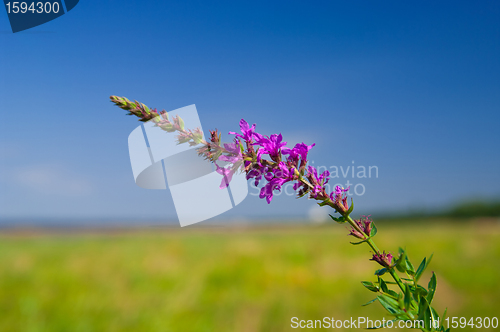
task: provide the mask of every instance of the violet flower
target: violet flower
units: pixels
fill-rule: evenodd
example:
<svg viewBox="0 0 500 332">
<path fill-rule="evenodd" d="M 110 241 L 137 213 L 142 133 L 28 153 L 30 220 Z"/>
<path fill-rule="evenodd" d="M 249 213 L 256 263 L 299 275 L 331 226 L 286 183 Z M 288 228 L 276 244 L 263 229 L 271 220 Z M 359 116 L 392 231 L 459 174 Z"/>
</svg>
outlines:
<svg viewBox="0 0 500 332">
<path fill-rule="evenodd" d="M 240 129 L 243 135 L 239 134 L 235 132 L 229 132 L 229 134 L 233 134 L 237 137 L 241 138 L 246 141 L 246 142 L 251 143 L 253 139 L 256 125 L 254 123 L 251 128 L 248 123 L 243 119 L 241 119 L 239 125 L 240 123 Z"/>
<path fill-rule="evenodd" d="M 262 148 L 258 149 L 257 158 L 260 161 L 262 154 L 268 154 L 272 160 L 277 162 L 281 161 L 281 148 L 286 145 L 287 142 L 282 142 L 282 134 L 273 134 L 269 137 L 260 135 L 256 138 L 256 144 L 261 146 Z"/>
<path fill-rule="evenodd" d="M 288 160 L 298 163 L 299 157 L 303 160 L 307 161 L 307 155 L 310 149 L 315 146 L 315 143 L 309 146 L 303 143 L 298 143 L 292 148 L 286 148 L 286 147 L 282 149 L 282 154 L 287 155 L 288 155 Z"/>
<path fill-rule="evenodd" d="M 224 177 L 223 178 L 222 180 L 219 188 L 222 189 L 227 188 L 235 172 L 235 170 L 234 168 L 228 167 L 227 168 L 221 167 L 216 164 L 216 172 Z"/>
</svg>

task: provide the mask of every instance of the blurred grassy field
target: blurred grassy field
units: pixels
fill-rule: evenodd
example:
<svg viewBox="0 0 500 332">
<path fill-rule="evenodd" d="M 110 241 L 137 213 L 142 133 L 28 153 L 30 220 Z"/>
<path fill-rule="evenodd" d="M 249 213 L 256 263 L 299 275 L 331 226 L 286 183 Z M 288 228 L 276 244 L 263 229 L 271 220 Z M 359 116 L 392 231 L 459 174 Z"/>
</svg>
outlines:
<svg viewBox="0 0 500 332">
<path fill-rule="evenodd" d="M 105 232 L 61 233 L 6 231 L 0 232 L 0 331 L 235 331 L 294 331 L 290 326 L 290 318 L 308 319 L 364 317 L 381 318 L 386 314 L 378 302 L 366 307 L 360 307 L 374 296 L 360 285 L 360 280 L 375 280 L 372 273 L 378 266 L 371 261 L 368 246 L 351 246 L 344 226 L 332 224 L 320 226 L 279 226 L 264 228 L 184 228 Z M 461 317 L 500 317 L 500 223 L 489 221 L 469 223 L 431 223 L 427 221 L 408 224 L 380 223 L 376 241 L 380 248 L 396 251 L 399 245 L 405 245 L 414 264 L 418 265 L 422 258 L 435 252 L 430 268 L 438 274 L 438 284 L 435 305 L 441 313 L 447 306 L 449 315 Z M 428 270 L 424 278 L 426 284 L 430 274 Z"/>
</svg>

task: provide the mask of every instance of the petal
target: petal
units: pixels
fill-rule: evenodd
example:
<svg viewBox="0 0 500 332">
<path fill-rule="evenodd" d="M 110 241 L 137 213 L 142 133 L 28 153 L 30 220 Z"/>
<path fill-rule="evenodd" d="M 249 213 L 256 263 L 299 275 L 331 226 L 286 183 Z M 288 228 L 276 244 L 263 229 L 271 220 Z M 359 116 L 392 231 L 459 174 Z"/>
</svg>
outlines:
<svg viewBox="0 0 500 332">
<path fill-rule="evenodd" d="M 249 130 L 249 126 L 247 122 L 243 119 L 241 119 L 239 125 L 240 123 L 240 128 L 242 132 L 243 133 L 247 132 Z"/>
</svg>

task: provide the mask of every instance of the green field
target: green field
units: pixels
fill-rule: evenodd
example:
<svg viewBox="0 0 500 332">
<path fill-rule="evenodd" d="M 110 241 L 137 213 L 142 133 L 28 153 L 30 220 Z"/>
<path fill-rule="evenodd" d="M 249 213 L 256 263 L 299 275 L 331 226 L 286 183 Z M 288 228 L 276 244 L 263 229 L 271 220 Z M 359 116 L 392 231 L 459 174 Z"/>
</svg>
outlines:
<svg viewBox="0 0 500 332">
<path fill-rule="evenodd" d="M 369 247 L 349 245 L 346 228 L 336 224 L 320 226 L 276 226 L 265 228 L 172 228 L 92 232 L 2 231 L 0 238 L 0 331 L 188 331 L 298 331 L 290 326 L 292 317 L 307 319 L 364 317 L 383 318 L 385 313 L 378 302 L 366 307 L 360 306 L 374 297 L 360 284 L 360 280 L 375 280 L 373 273 L 378 264 L 370 261 Z M 423 280 L 427 280 L 433 270 L 439 278 L 435 306 L 441 313 L 447 306 L 450 317 L 500 317 L 500 223 L 496 221 L 482 221 L 463 223 L 417 221 L 410 224 L 380 223 L 376 241 L 380 248 L 396 251 L 400 244 L 406 247 L 415 265 L 424 257 L 434 253 L 434 258 Z"/>
</svg>

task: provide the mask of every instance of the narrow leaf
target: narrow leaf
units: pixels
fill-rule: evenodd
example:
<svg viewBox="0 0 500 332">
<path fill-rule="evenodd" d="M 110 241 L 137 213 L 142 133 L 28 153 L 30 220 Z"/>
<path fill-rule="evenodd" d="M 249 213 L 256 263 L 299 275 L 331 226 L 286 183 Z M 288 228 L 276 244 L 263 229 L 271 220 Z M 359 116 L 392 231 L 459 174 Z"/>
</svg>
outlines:
<svg viewBox="0 0 500 332">
<path fill-rule="evenodd" d="M 425 270 L 426 266 L 427 266 L 426 259 L 425 257 L 419 266 L 415 274 L 415 282 L 419 282 L 418 281 Z"/>
<path fill-rule="evenodd" d="M 393 290 L 389 289 L 388 289 L 386 293 L 387 294 L 395 299 L 398 299 L 398 295 L 399 297 L 398 293 Z"/>
<path fill-rule="evenodd" d="M 378 292 L 379 290 L 377 286 L 376 286 L 371 282 L 365 281 L 363 281 L 361 282 L 364 287 L 373 292 Z"/>
<path fill-rule="evenodd" d="M 369 235 L 370 238 L 375 236 L 377 233 L 377 228 L 374 222 L 372 222 L 372 228 Z"/>
<path fill-rule="evenodd" d="M 341 216 L 337 218 L 331 215 L 329 215 L 333 220 L 339 223 L 345 223 L 346 221 L 343 216 Z"/>
<path fill-rule="evenodd" d="M 434 294 L 436 290 L 437 285 L 437 281 L 435 273 L 433 272 L 430 280 L 428 284 L 428 291 L 427 300 L 429 304 L 431 304 L 433 299 Z"/>
<path fill-rule="evenodd" d="M 413 292 L 419 296 L 422 295 L 420 296 L 426 297 L 428 295 L 428 291 L 423 287 L 419 285 L 416 286 L 418 287 L 413 288 Z"/>
<path fill-rule="evenodd" d="M 353 245 L 357 245 L 367 242 L 370 238 L 357 242 L 349 242 Z"/>
<path fill-rule="evenodd" d="M 379 282 L 381 290 L 386 293 L 388 292 L 388 288 L 385 282 L 382 278 L 379 278 Z"/>
<path fill-rule="evenodd" d="M 415 271 L 414 267 L 410 261 L 407 255 L 406 254 L 405 261 L 406 265 L 406 269 L 408 273 L 409 274 L 413 276 L 414 274 L 415 276 Z"/>
<path fill-rule="evenodd" d="M 346 217 L 347 218 L 353 210 L 353 200 L 351 197 L 351 204 L 349 209 L 346 213 L 345 215 Z"/>
<path fill-rule="evenodd" d="M 366 303 L 361 306 L 366 306 L 378 300 L 376 297 L 375 299 L 373 299 Z"/>
<path fill-rule="evenodd" d="M 412 293 L 411 293 L 409 285 L 406 282 L 405 286 L 404 299 L 404 306 L 406 311 L 408 311 L 410 307 L 411 301 L 411 297 Z"/>
<path fill-rule="evenodd" d="M 395 266 L 398 271 L 402 273 L 405 273 L 407 269 L 406 268 L 406 254 L 403 250 L 403 252 L 400 252 L 398 259 L 396 261 Z"/>
<path fill-rule="evenodd" d="M 439 315 L 435 309 L 431 306 L 429 306 L 430 311 L 432 320 L 435 321 L 439 321 Z"/>
<path fill-rule="evenodd" d="M 400 314 L 401 312 L 398 307 L 398 305 L 397 301 L 385 295 L 379 295 L 377 297 L 379 301 L 382 305 L 389 313 L 393 315 Z"/>
<path fill-rule="evenodd" d="M 419 298 L 418 316 L 418 320 L 420 320 L 424 319 L 425 313 L 427 310 L 429 306 L 427 301 L 425 297 L 421 296 Z"/>
</svg>

